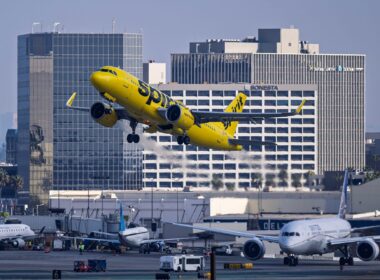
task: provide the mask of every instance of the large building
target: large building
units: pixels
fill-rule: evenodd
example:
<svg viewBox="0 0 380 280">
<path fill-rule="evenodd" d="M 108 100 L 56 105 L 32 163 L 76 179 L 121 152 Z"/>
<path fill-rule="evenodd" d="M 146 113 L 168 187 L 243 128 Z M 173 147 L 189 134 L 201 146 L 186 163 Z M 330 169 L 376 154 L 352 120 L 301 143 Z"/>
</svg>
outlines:
<svg viewBox="0 0 380 280">
<path fill-rule="evenodd" d="M 151 152 L 149 145 L 144 151 L 144 180 L 147 187 L 159 187 L 163 188 L 182 187 L 212 187 L 211 183 L 213 176 L 218 176 L 224 184 L 232 189 L 258 187 L 253 185 L 253 181 L 259 173 L 262 177 L 262 183 L 268 187 L 278 186 L 287 187 L 292 186 L 292 177 L 296 174 L 302 175 L 310 171 L 317 173 L 317 119 L 316 102 L 318 93 L 314 85 L 281 85 L 223 84 L 184 85 L 171 83 L 158 86 L 158 89 L 169 95 L 174 99 L 183 101 L 191 109 L 207 111 L 223 111 L 239 92 L 244 92 L 248 97 L 244 108 L 246 112 L 260 113 L 287 112 L 296 109 L 304 97 L 308 99 L 302 115 L 290 118 L 268 119 L 260 123 L 240 123 L 235 137 L 260 141 L 277 142 L 278 146 L 260 146 L 246 147 L 248 151 L 230 152 L 206 149 L 192 145 L 186 146 L 177 144 L 175 137 L 163 134 L 152 135 L 153 140 L 158 142 L 159 147 L 155 147 Z M 278 174 L 283 170 L 285 171 L 283 178 Z"/>
<path fill-rule="evenodd" d="M 54 33 L 38 33 L 18 36 L 18 146 L 19 174 L 24 178 L 24 189 L 46 201 L 49 189 L 69 190 L 92 189 L 137 189 L 142 187 L 142 151 L 136 145 L 124 145 L 124 132 L 119 126 L 114 128 L 103 128 L 92 120 L 90 114 L 68 110 L 64 105 L 73 91 L 78 92 L 77 105 L 88 108 L 96 101 L 102 100 L 100 96 L 88 81 L 92 72 L 105 65 L 117 66 L 142 79 L 142 34 L 76 34 Z"/>
<path fill-rule="evenodd" d="M 365 121 L 364 117 L 365 61 L 365 55 L 347 54 L 320 54 L 318 44 L 310 44 L 305 41 L 300 41 L 298 29 L 259 29 L 258 38 L 247 38 L 243 40 L 212 40 L 190 43 L 190 53 L 171 55 L 171 74 L 172 82 L 183 84 L 209 84 L 246 83 L 256 85 L 308 85 L 315 86 L 318 93 L 316 102 L 318 111 L 317 130 L 318 139 L 317 146 L 317 171 L 320 175 L 325 171 L 337 171 L 349 167 L 360 169 L 365 166 L 365 146 L 364 135 Z"/>
</svg>

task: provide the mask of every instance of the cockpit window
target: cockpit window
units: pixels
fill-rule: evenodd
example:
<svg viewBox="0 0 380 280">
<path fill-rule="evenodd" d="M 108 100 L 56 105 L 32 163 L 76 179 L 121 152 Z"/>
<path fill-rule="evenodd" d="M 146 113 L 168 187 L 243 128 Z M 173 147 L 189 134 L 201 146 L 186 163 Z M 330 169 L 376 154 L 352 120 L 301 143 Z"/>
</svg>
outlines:
<svg viewBox="0 0 380 280">
<path fill-rule="evenodd" d="M 298 232 L 284 232 L 283 231 L 282 236 L 300 236 L 300 233 Z"/>
<path fill-rule="evenodd" d="M 103 72 L 107 72 L 112 74 L 116 76 L 117 76 L 117 73 L 114 71 L 109 69 L 103 68 L 102 67 L 99 71 Z"/>
</svg>

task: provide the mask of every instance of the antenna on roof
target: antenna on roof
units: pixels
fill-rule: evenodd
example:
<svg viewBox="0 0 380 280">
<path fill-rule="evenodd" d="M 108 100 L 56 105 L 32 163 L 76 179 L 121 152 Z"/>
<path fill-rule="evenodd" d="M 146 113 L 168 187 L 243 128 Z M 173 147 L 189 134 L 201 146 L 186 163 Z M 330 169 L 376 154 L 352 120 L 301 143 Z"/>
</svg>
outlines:
<svg viewBox="0 0 380 280">
<path fill-rule="evenodd" d="M 58 22 L 54 22 L 53 28 L 53 32 L 55 33 L 59 33 L 58 28 L 59 24 L 60 25 L 62 24 Z"/>
<path fill-rule="evenodd" d="M 34 32 L 34 28 L 36 25 L 40 25 L 41 30 L 42 28 L 42 26 L 40 22 L 33 22 L 32 25 L 32 35 Z"/>
<path fill-rule="evenodd" d="M 116 22 L 115 18 L 113 18 L 112 23 L 112 31 L 113 35 L 115 32 L 115 28 Z"/>
</svg>

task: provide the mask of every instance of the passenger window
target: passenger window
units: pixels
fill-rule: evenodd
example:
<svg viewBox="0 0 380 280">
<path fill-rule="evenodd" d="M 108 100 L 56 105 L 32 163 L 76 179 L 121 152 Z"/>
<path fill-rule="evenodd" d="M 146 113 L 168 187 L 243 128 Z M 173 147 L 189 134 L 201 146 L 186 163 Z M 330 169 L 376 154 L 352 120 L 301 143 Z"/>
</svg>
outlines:
<svg viewBox="0 0 380 280">
<path fill-rule="evenodd" d="M 296 232 L 296 236 L 300 236 L 300 233 Z"/>
<path fill-rule="evenodd" d="M 289 235 L 290 236 L 294 236 L 296 234 L 294 232 L 290 232 Z"/>
</svg>

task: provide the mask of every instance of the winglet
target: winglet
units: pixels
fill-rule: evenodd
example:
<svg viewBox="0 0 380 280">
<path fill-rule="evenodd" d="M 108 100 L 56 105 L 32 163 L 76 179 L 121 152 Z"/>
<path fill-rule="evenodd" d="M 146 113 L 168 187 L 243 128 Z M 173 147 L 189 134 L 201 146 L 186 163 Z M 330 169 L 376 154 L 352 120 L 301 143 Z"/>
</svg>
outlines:
<svg viewBox="0 0 380 280">
<path fill-rule="evenodd" d="M 75 92 L 73 92 L 73 93 L 66 103 L 67 108 L 68 107 L 72 107 L 72 105 L 76 97 L 77 93 Z"/>
<path fill-rule="evenodd" d="M 120 203 L 120 209 L 119 213 L 120 215 L 119 219 L 120 217 L 119 224 L 119 232 L 122 232 L 126 230 L 126 228 L 123 212 L 122 203 Z"/>
<path fill-rule="evenodd" d="M 306 99 L 302 100 L 301 104 L 297 107 L 296 112 L 296 114 L 300 114 L 300 112 L 301 112 L 303 107 L 306 102 Z"/>
<path fill-rule="evenodd" d="M 340 204 L 339 208 L 338 217 L 342 219 L 345 219 L 347 204 L 347 198 L 348 200 L 347 194 L 348 182 L 349 172 L 348 174 L 348 169 L 346 169 L 344 175 L 342 190 Z"/>
<path fill-rule="evenodd" d="M 45 230 L 45 226 L 43 226 L 40 231 L 39 234 L 42 234 L 44 231 Z"/>
</svg>

